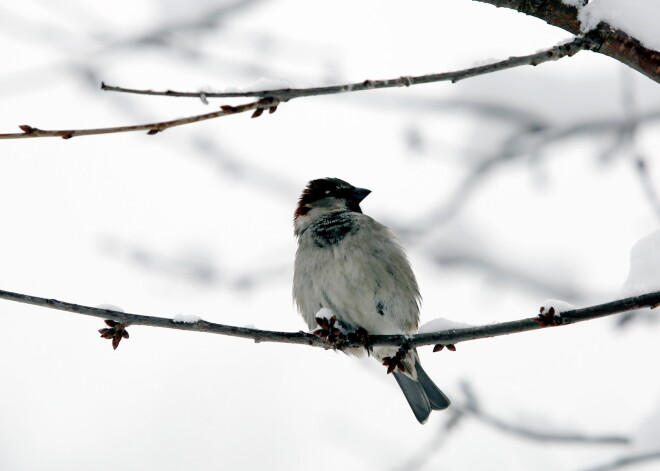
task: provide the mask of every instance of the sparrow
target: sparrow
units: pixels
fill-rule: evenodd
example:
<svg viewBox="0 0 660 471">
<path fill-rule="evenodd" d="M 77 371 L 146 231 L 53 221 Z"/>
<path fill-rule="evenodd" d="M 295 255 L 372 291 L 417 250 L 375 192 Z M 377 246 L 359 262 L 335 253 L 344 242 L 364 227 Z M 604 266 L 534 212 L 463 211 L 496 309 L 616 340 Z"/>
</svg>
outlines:
<svg viewBox="0 0 660 471">
<path fill-rule="evenodd" d="M 358 188 L 338 178 L 324 178 L 310 181 L 301 194 L 294 216 L 294 232 L 298 242 L 294 268 L 293 297 L 299 311 L 311 331 L 321 326 L 317 334 L 329 328 L 331 334 L 360 333 L 368 335 L 415 334 L 419 325 L 419 311 L 421 299 L 416 279 L 405 253 L 389 229 L 361 212 L 360 203 L 372 191 L 362 188 Z M 372 356 L 388 367 L 402 390 L 417 420 L 422 424 L 426 422 L 432 410 L 446 409 L 451 403 L 423 370 L 416 350 L 389 346 L 374 346 Z M 351 354 L 362 355 L 369 348 L 354 347 L 346 350 Z M 323 315 L 328 309 L 333 313 L 330 320 Z"/>
</svg>

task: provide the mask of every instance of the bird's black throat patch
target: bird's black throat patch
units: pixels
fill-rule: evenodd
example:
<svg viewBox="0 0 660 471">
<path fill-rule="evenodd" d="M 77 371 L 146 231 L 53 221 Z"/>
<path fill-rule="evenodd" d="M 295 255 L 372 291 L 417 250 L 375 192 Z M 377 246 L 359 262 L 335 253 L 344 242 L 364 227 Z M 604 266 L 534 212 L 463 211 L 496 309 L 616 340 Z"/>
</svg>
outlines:
<svg viewBox="0 0 660 471">
<path fill-rule="evenodd" d="M 334 211 L 319 218 L 311 224 L 309 228 L 313 241 L 320 248 L 332 246 L 337 244 L 348 235 L 356 233 L 359 229 L 357 224 L 350 211 L 345 210 L 343 211 Z"/>
</svg>

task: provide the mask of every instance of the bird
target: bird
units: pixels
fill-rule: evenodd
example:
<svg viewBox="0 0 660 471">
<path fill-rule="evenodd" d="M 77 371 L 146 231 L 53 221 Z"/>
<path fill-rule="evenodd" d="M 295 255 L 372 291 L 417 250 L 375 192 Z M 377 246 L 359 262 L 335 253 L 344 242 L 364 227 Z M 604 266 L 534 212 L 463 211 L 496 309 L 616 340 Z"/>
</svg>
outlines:
<svg viewBox="0 0 660 471">
<path fill-rule="evenodd" d="M 351 334 L 366 338 L 370 335 L 413 334 L 418 330 L 421 298 L 414 273 L 402 247 L 388 228 L 362 212 L 360 204 L 372 191 L 356 187 L 338 178 L 321 178 L 310 181 L 301 193 L 294 215 L 294 231 L 298 244 L 294 262 L 293 297 L 299 312 L 311 331 L 318 335 L 333 339 L 340 335 Z M 450 400 L 434 383 L 422 368 L 416 348 L 405 349 L 395 346 L 374 346 L 371 355 L 387 367 L 387 372 L 392 373 L 418 421 L 422 424 L 427 421 L 432 410 L 441 410 L 450 406 Z M 370 348 L 352 347 L 344 350 L 350 354 L 361 355 Z M 332 315 L 328 318 L 328 309 Z"/>
</svg>

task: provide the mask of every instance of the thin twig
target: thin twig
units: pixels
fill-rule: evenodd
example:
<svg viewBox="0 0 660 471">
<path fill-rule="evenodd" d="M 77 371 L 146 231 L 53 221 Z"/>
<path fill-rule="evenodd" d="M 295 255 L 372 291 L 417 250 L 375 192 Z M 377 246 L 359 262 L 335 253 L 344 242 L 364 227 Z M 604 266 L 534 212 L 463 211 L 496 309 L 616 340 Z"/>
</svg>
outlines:
<svg viewBox="0 0 660 471">
<path fill-rule="evenodd" d="M 583 434 L 578 432 L 558 432 L 539 430 L 508 422 L 480 411 L 475 412 L 470 411 L 480 421 L 502 432 L 508 433 L 532 441 L 546 443 L 583 444 L 606 445 L 623 445 L 628 444 L 629 438 L 617 435 L 604 435 L 600 436 Z"/>
<path fill-rule="evenodd" d="M 439 425 L 435 432 L 430 435 L 430 439 L 425 443 L 420 446 L 417 450 L 401 463 L 393 467 L 391 471 L 415 471 L 423 468 L 428 462 L 445 444 L 451 436 L 451 433 L 457 429 L 466 417 L 464 410 L 459 407 L 451 407 L 446 413 L 444 419 Z"/>
<path fill-rule="evenodd" d="M 452 345 L 461 342 L 541 329 L 550 325 L 565 325 L 598 318 L 635 309 L 660 306 L 660 291 L 639 296 L 627 298 L 603 304 L 563 312 L 550 318 L 546 315 L 542 318 L 536 317 L 489 325 L 408 336 L 402 335 L 375 335 L 370 337 L 370 344 L 375 345 L 399 345 L 418 346 L 435 344 Z M 305 332 L 284 332 L 270 331 L 212 323 L 202 320 L 195 322 L 178 322 L 172 319 L 126 313 L 118 311 L 91 307 L 45 298 L 0 290 L 0 299 L 4 299 L 33 305 L 106 319 L 110 319 L 128 325 L 140 325 L 211 333 L 251 339 L 257 342 L 273 342 L 309 345 L 328 349 L 336 347 L 323 339 Z M 342 347 L 363 345 L 358 341 L 346 341 Z"/>
<path fill-rule="evenodd" d="M 415 76 L 404 76 L 392 79 L 376 80 L 367 80 L 360 82 L 322 87 L 300 88 L 236 92 L 213 92 L 209 91 L 183 92 L 170 90 L 160 91 L 126 88 L 102 83 L 102 90 L 143 95 L 202 98 L 262 97 L 273 97 L 285 102 L 295 98 L 399 87 L 446 81 L 456 82 L 468 78 L 525 65 L 537 65 L 545 62 L 558 60 L 566 56 L 571 56 L 582 50 L 589 50 L 598 46 L 591 37 L 576 37 L 571 41 L 527 56 L 514 56 L 504 60 L 490 64 L 452 72 Z"/>
<path fill-rule="evenodd" d="M 660 219 L 660 198 L 657 192 L 648 170 L 648 165 L 646 157 L 637 149 L 636 141 L 640 126 L 642 122 L 636 101 L 636 88 L 633 80 L 629 73 L 624 73 L 622 77 L 622 102 L 625 120 L 625 125 L 621 128 L 619 143 L 615 144 L 621 146 L 625 144 L 632 160 L 643 191 L 649 203 L 657 218 Z"/>
<path fill-rule="evenodd" d="M 45 137 L 60 137 L 64 139 L 69 139 L 73 137 L 138 131 L 148 131 L 147 134 L 153 135 L 173 127 L 245 112 L 254 109 L 256 114 L 261 110 L 267 109 L 272 110 L 277 107 L 277 100 L 273 99 L 263 99 L 254 102 L 235 106 L 223 106 L 219 111 L 167 121 L 137 125 L 87 129 L 51 130 L 44 130 L 28 125 L 23 125 L 19 126 L 23 132 L 19 133 L 0 134 L 0 139 L 15 139 Z"/>
<path fill-rule="evenodd" d="M 609 463 L 586 469 L 583 471 L 612 471 L 638 464 L 655 460 L 660 460 L 660 450 L 652 452 L 642 453 L 634 455 L 623 456 L 615 459 Z"/>
<path fill-rule="evenodd" d="M 465 396 L 465 403 L 455 405 L 466 414 L 469 414 L 478 420 L 505 433 L 515 435 L 531 441 L 546 443 L 579 444 L 610 445 L 624 445 L 629 444 L 630 440 L 628 437 L 620 435 L 590 435 L 577 432 L 552 431 L 544 430 L 503 420 L 483 411 L 474 393 L 470 384 L 466 382 L 462 382 L 461 387 Z"/>
</svg>

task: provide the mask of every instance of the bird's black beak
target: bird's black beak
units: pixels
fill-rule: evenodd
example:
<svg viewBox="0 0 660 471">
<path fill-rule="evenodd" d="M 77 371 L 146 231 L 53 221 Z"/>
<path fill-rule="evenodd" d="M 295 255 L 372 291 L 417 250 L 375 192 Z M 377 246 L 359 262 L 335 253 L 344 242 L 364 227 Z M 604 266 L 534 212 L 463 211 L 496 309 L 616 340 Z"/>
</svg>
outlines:
<svg viewBox="0 0 660 471">
<path fill-rule="evenodd" d="M 355 202 L 359 203 L 371 193 L 371 190 L 366 189 L 362 188 L 354 188 L 352 191 L 352 197 Z"/>
</svg>

